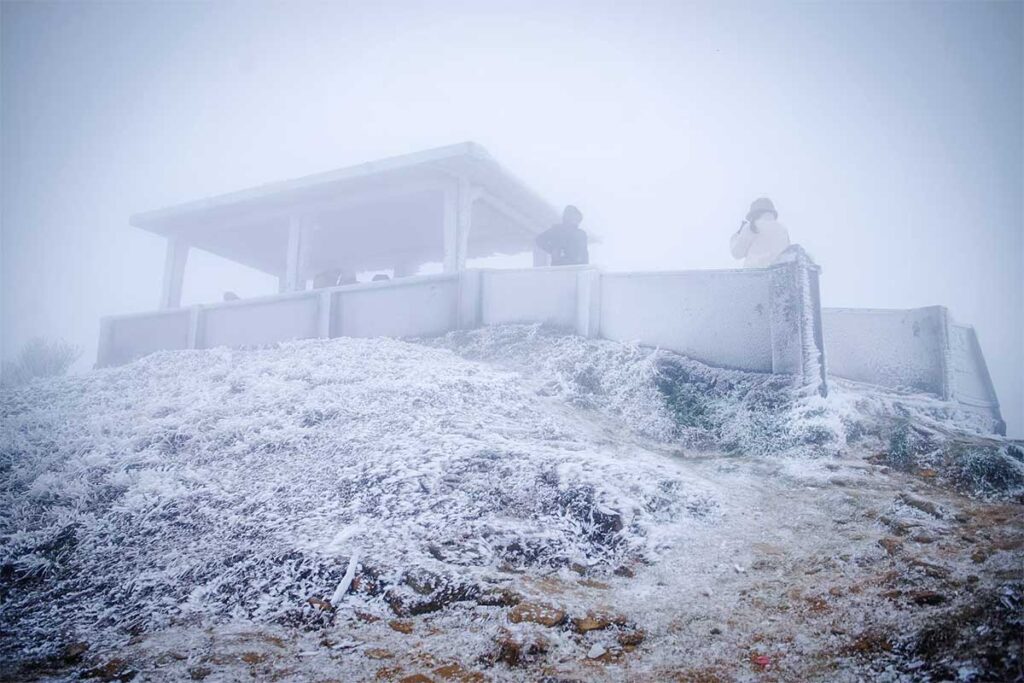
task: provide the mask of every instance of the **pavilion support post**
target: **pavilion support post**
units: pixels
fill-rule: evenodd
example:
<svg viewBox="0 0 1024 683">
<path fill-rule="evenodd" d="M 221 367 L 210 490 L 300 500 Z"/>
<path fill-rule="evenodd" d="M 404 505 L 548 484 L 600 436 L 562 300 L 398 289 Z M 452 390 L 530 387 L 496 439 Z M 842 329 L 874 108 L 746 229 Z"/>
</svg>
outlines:
<svg viewBox="0 0 1024 683">
<path fill-rule="evenodd" d="M 300 291 L 304 286 L 304 280 L 301 284 L 303 285 L 300 289 L 300 279 L 302 248 L 303 224 L 300 216 L 294 215 L 289 218 L 286 260 L 286 271 L 279 280 L 279 289 L 281 293 Z"/>
<path fill-rule="evenodd" d="M 167 243 L 164 272 L 160 304 L 160 309 L 171 309 L 180 307 L 182 294 L 184 274 L 190 246 L 179 237 L 169 237 Z"/>
<path fill-rule="evenodd" d="M 546 251 L 535 245 L 533 248 L 533 267 L 546 267 L 550 265 L 550 256 Z"/>
<path fill-rule="evenodd" d="M 446 189 L 444 197 L 443 225 L 444 237 L 444 272 L 452 273 L 464 270 L 468 254 L 468 243 L 472 225 L 472 207 L 481 192 L 472 186 L 466 178 L 460 177 L 456 183 Z"/>
</svg>

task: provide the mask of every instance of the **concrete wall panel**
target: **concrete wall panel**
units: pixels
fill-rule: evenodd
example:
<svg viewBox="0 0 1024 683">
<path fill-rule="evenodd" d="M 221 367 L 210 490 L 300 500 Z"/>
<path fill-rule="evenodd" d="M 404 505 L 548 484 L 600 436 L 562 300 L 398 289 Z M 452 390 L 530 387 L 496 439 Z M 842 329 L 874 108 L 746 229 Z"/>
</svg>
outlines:
<svg viewBox="0 0 1024 683">
<path fill-rule="evenodd" d="M 672 350 L 708 364 L 769 373 L 772 369 L 772 344 L 770 328 L 770 276 L 767 270 L 731 270 L 727 271 L 692 271 L 661 273 L 607 273 L 602 275 L 600 286 L 600 333 L 602 337 L 620 341 L 633 341 Z"/>
<path fill-rule="evenodd" d="M 482 325 L 538 322 L 569 329 L 575 329 L 577 325 L 577 274 L 585 269 L 574 267 L 557 268 L 483 271 L 481 286 L 482 309 Z"/>
<path fill-rule="evenodd" d="M 202 308 L 196 345 L 200 348 L 209 348 L 217 346 L 251 346 L 266 345 L 288 340 L 318 337 L 318 299 L 314 293 L 300 297 L 268 298 Z"/>
<path fill-rule="evenodd" d="M 944 361 L 947 345 L 946 335 L 947 315 L 944 308 L 937 306 L 917 309 L 897 310 L 823 308 L 824 340 L 828 355 L 829 372 L 835 376 L 892 388 L 926 392 L 945 397 L 947 392 Z"/>
<path fill-rule="evenodd" d="M 459 325 L 459 280 L 457 275 L 421 278 L 409 283 L 400 281 L 339 290 L 334 295 L 332 336 L 370 337 L 385 336 L 391 337 L 436 336 L 457 329 Z"/>
</svg>

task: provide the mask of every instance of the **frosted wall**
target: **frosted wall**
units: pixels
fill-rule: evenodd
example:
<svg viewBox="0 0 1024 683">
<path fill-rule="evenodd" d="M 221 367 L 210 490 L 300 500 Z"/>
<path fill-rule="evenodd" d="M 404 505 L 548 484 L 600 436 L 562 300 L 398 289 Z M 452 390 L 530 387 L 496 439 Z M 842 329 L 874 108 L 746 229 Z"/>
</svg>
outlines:
<svg viewBox="0 0 1024 683">
<path fill-rule="evenodd" d="M 188 349 L 189 342 L 190 312 L 186 309 L 125 316 L 106 318 L 101 321 L 101 335 L 98 360 L 99 365 L 118 365 L 159 350 Z"/>
<path fill-rule="evenodd" d="M 395 337 L 436 336 L 458 328 L 458 311 L 459 279 L 456 274 L 418 278 L 400 279 L 396 281 L 349 287 L 333 293 L 332 318 L 330 336 L 372 337 L 381 336 Z"/>
<path fill-rule="evenodd" d="M 822 313 L 824 338 L 830 375 L 899 389 L 928 392 L 944 397 L 947 393 L 944 359 L 946 347 L 946 314 L 942 306 L 904 310 L 825 308 Z"/>
<path fill-rule="evenodd" d="M 318 337 L 317 315 L 318 299 L 311 295 L 298 296 L 270 297 L 249 301 L 233 302 L 201 308 L 196 348 L 208 348 L 220 346 L 232 346 L 265 345 L 293 339 Z"/>
<path fill-rule="evenodd" d="M 768 270 L 731 270 L 727 271 L 695 271 L 660 273 L 607 273 L 602 275 L 600 286 L 600 336 L 619 341 L 634 341 L 671 350 L 710 364 L 756 371 L 772 372 L 772 343 L 770 327 L 770 278 Z"/>
<path fill-rule="evenodd" d="M 578 267 L 556 267 L 552 268 L 511 270 L 488 270 L 481 273 L 481 308 L 482 324 L 526 323 L 540 322 L 559 327 L 575 329 L 577 320 L 577 275 L 582 269 Z"/>
</svg>

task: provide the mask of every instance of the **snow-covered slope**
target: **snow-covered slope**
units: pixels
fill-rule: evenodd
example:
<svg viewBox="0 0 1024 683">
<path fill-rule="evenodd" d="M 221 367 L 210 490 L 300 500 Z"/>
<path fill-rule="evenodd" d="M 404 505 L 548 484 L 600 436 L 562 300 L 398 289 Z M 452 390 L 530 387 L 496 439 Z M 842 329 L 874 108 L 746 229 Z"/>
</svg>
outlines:
<svg viewBox="0 0 1024 683">
<path fill-rule="evenodd" d="M 514 326 L 452 335 L 420 344 L 381 339 L 296 342 L 269 349 L 192 351 L 155 354 L 128 366 L 40 383 L 2 395 L 0 446 L 3 658 L 10 662 L 80 660 L 65 649 L 85 642 L 91 658 L 176 635 L 168 646 L 193 668 L 212 662 L 188 642 L 208 629 L 259 628 L 279 639 L 325 632 L 323 652 L 310 654 L 294 675 L 307 678 L 338 652 L 355 653 L 344 665 L 353 679 L 374 675 L 374 658 L 358 628 L 382 628 L 376 620 L 430 618 L 448 636 L 433 654 L 491 666 L 489 677 L 517 676 L 494 639 L 513 633 L 523 661 L 529 659 L 528 628 L 504 613 L 514 603 L 549 591 L 542 582 L 589 581 L 593 591 L 623 585 L 616 603 L 618 642 L 571 630 L 549 630 L 541 661 L 598 660 L 647 629 L 647 643 L 668 637 L 680 613 L 664 600 L 706 590 L 710 612 L 722 613 L 739 594 L 739 584 L 725 590 L 729 600 L 711 600 L 722 566 L 738 581 L 755 561 L 749 549 L 769 536 L 759 523 L 779 524 L 796 508 L 825 524 L 836 512 L 793 501 L 794 508 L 761 507 L 758 525 L 747 517 L 751 500 L 769 494 L 760 477 L 800 489 L 833 476 L 830 461 L 856 447 L 935 438 L 930 448 L 907 448 L 908 468 L 924 457 L 941 458 L 940 428 L 965 434 L 950 406 L 915 397 L 874 396 L 848 384 L 827 400 L 792 392 L 783 378 L 711 369 L 671 354 Z M 980 493 L 1013 497 L 1022 480 L 1020 463 L 977 435 L 1003 467 L 998 487 L 980 467 Z M 796 534 L 794 562 L 859 544 L 859 552 L 880 553 L 871 537 L 800 543 Z M 559 608 L 586 614 L 591 598 L 563 590 Z M 149 675 L 175 678 L 177 669 L 154 666 Z M 776 455 L 768 466 L 744 457 Z"/>
</svg>

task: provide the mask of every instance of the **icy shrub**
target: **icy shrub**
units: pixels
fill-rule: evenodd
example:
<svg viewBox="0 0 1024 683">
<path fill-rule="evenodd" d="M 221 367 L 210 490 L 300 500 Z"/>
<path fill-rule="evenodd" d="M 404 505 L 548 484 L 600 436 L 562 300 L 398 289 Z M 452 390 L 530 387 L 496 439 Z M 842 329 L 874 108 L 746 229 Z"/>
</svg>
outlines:
<svg viewBox="0 0 1024 683">
<path fill-rule="evenodd" d="M 81 349 L 62 340 L 49 341 L 37 337 L 25 344 L 16 360 L 12 362 L 4 362 L 1 375 L 3 386 L 16 386 L 30 381 L 36 378 L 54 377 L 66 374 L 70 367 L 81 356 Z"/>
<path fill-rule="evenodd" d="M 583 338 L 539 325 L 509 325 L 456 332 L 423 343 L 450 348 L 465 357 L 504 364 L 540 382 L 540 394 L 561 397 L 575 406 L 590 409 L 614 418 L 637 434 L 668 444 L 678 444 L 701 450 L 722 450 L 732 453 L 754 455 L 799 451 L 808 453 L 831 452 L 841 440 L 841 428 L 823 406 L 807 404 L 807 399 L 794 392 L 791 377 L 713 368 L 674 353 L 610 341 Z"/>
<path fill-rule="evenodd" d="M 1024 465 L 1018 459 L 1013 457 L 1012 452 L 1020 450 L 1012 445 L 1003 448 L 963 444 L 954 442 L 946 448 L 945 459 L 947 463 L 946 474 L 955 488 L 971 495 L 982 498 L 1007 498 L 1024 502 Z"/>
</svg>

